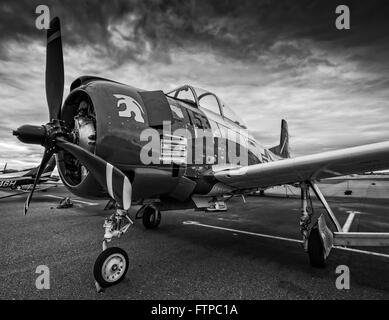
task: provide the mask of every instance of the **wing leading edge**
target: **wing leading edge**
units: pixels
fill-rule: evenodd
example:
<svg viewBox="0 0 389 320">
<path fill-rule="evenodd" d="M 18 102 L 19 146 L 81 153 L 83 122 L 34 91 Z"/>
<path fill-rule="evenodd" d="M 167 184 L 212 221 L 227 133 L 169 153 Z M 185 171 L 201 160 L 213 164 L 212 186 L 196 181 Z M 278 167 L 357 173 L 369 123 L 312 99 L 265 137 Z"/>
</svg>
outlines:
<svg viewBox="0 0 389 320">
<path fill-rule="evenodd" d="M 215 172 L 214 175 L 216 179 L 226 184 L 240 189 L 260 187 L 269 187 L 284 184 L 295 183 L 305 181 L 319 180 L 325 178 L 381 170 L 389 169 L 389 141 L 354 147 L 305 156 L 242 167 L 238 169 L 234 169 Z"/>
</svg>

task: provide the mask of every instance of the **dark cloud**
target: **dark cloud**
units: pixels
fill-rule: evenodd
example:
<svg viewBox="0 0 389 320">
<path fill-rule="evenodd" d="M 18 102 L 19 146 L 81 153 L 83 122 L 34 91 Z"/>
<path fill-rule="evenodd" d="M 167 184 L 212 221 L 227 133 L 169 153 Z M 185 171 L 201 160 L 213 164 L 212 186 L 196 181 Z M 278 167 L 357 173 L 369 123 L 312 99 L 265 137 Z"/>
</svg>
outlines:
<svg viewBox="0 0 389 320">
<path fill-rule="evenodd" d="M 166 1 L 156 0 L 104 1 L 90 0 L 88 1 L 46 1 L 53 15 L 58 15 L 62 18 L 67 45 L 79 45 L 92 44 L 104 54 L 114 54 L 120 59 L 141 57 L 145 51 L 150 51 L 149 57 L 169 62 L 169 53 L 172 49 L 191 46 L 202 47 L 212 43 L 212 48 L 221 54 L 241 59 L 254 59 L 261 53 L 267 51 L 284 56 L 303 58 L 309 55 L 309 49 L 287 44 L 272 48 L 277 41 L 288 39 L 309 39 L 321 42 L 323 45 L 337 47 L 352 47 L 383 42 L 387 37 L 389 9 L 385 1 L 311 1 L 305 0 L 295 1 L 287 0 L 269 1 L 248 0 L 232 1 L 221 0 L 187 1 L 174 0 Z M 42 32 L 34 27 L 36 6 L 43 2 L 34 0 L 4 2 L 0 6 L 0 37 L 2 43 L 8 39 L 18 39 L 23 42 L 27 38 L 42 39 Z M 351 19 L 352 29 L 347 31 L 338 31 L 335 27 L 335 7 L 340 4 L 349 4 L 352 15 Z"/>
<path fill-rule="evenodd" d="M 375 0 L 366 1 L 358 0 L 339 1 L 331 0 L 310 1 L 306 0 L 186 0 L 152 0 L 106 1 L 88 0 L 78 1 L 0 0 L 0 106 L 2 114 L 0 121 L 0 140 L 8 152 L 0 156 L 10 160 L 10 156 L 39 162 L 39 146 L 23 146 L 10 135 L 11 130 L 24 123 L 45 123 L 47 116 L 44 87 L 45 32 L 35 29 L 36 5 L 47 4 L 53 15 L 61 17 L 64 50 L 66 86 L 78 75 L 93 74 L 148 89 L 166 89 L 186 82 L 214 91 L 242 114 L 254 134 L 264 146 L 277 144 L 280 119 L 285 117 L 289 122 L 293 154 L 299 155 L 383 140 L 389 135 L 389 59 L 389 10 L 387 2 Z M 338 31 L 335 27 L 335 8 L 341 4 L 349 5 L 351 13 L 351 30 Z"/>
</svg>

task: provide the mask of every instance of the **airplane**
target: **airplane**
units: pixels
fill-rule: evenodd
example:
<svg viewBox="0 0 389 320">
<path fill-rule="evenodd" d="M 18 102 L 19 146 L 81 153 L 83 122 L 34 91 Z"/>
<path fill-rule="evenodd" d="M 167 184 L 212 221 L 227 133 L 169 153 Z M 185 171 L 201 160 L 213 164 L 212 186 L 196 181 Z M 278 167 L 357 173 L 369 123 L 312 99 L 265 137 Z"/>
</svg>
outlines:
<svg viewBox="0 0 389 320">
<path fill-rule="evenodd" d="M 1 175 L 2 174 L 7 173 L 14 173 L 19 171 L 21 170 L 13 169 L 8 169 L 7 167 L 8 163 L 5 163 L 5 164 L 2 170 L 0 170 Z M 27 169 L 24 169 L 24 171 L 33 169 L 31 168 Z"/>
<path fill-rule="evenodd" d="M 112 240 L 123 235 L 134 222 L 127 211 L 135 204 L 142 205 L 135 215 L 135 219 L 141 219 L 145 228 L 156 229 L 161 221 L 161 212 L 190 208 L 205 209 L 214 201 L 228 195 L 247 194 L 255 190 L 286 184 L 298 185 L 301 190 L 301 211 L 300 228 L 305 250 L 313 267 L 324 267 L 331 248 L 337 245 L 388 245 L 389 233 L 344 233 L 316 182 L 321 179 L 389 168 L 389 141 L 292 158 L 290 152 L 287 122 L 282 120 L 280 144 L 270 149 L 261 147 L 248 131 L 243 121 L 214 93 L 186 85 L 168 92 L 144 90 L 103 78 L 91 76 L 82 76 L 74 80 L 70 87 L 70 92 L 63 102 L 64 72 L 60 20 L 57 16 L 51 22 L 47 31 L 46 82 L 46 94 L 49 112 L 49 122 L 44 125 L 23 125 L 12 133 L 22 142 L 42 145 L 45 150 L 33 187 L 24 205 L 24 214 L 26 214 L 36 186 L 49 159 L 55 154 L 59 174 L 64 185 L 76 196 L 93 199 L 109 199 L 116 202 L 116 210 L 103 222 L 104 233 L 101 252 L 94 263 L 93 272 L 98 293 L 123 280 L 129 267 L 128 254 L 121 248 L 107 246 Z M 311 189 L 323 206 L 326 212 L 315 219 L 310 205 Z M 206 144 L 196 149 L 200 142 L 209 140 Z"/>
<path fill-rule="evenodd" d="M 28 192 L 30 187 L 34 183 L 39 167 L 35 167 L 28 169 L 21 170 L 7 169 L 3 171 L 7 173 L 0 174 L 0 190 L 7 192 L 12 192 L 12 194 L 8 194 L 0 197 L 0 200 L 6 198 L 13 197 Z M 60 180 L 52 177 L 50 177 L 56 165 L 55 157 L 53 156 L 49 161 L 41 174 L 37 183 L 39 184 L 46 183 L 52 181 L 57 181 Z M 38 190 L 45 190 L 47 189 L 42 187 Z"/>
</svg>

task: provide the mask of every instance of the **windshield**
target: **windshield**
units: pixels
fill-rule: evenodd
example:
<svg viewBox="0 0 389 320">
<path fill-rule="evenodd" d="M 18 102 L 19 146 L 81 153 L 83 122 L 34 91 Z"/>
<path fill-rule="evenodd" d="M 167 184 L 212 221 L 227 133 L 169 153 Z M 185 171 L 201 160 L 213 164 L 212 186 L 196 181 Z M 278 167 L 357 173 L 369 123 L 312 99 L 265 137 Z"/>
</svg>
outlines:
<svg viewBox="0 0 389 320">
<path fill-rule="evenodd" d="M 213 93 L 203 89 L 194 87 L 188 85 L 184 85 L 184 86 L 169 92 L 166 95 L 173 98 L 192 104 L 198 107 L 204 108 L 213 112 L 219 115 L 222 115 L 226 118 L 245 129 L 247 128 L 244 122 L 238 115 Z"/>
<path fill-rule="evenodd" d="M 245 123 L 242 118 L 239 117 L 231 108 L 226 105 L 223 101 L 219 100 L 221 104 L 222 110 L 224 117 L 230 120 L 244 128 L 247 129 Z"/>
<path fill-rule="evenodd" d="M 168 96 L 185 102 L 186 102 L 190 104 L 193 104 L 197 106 L 196 98 L 195 98 L 194 94 L 189 86 L 183 86 L 181 87 L 165 94 Z"/>
<path fill-rule="evenodd" d="M 196 93 L 198 100 L 199 106 L 215 113 L 216 114 L 221 115 L 218 99 L 215 94 L 200 88 L 197 88 L 193 87 L 193 88 Z"/>
</svg>

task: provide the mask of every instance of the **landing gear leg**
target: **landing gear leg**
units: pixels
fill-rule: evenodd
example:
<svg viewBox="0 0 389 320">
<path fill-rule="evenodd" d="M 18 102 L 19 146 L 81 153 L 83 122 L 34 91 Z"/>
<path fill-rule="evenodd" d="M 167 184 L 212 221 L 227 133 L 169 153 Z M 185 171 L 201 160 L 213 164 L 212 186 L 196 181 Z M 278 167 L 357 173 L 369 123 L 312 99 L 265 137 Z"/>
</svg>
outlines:
<svg viewBox="0 0 389 320">
<path fill-rule="evenodd" d="M 314 226 L 311 226 L 311 221 L 313 212 L 312 208 L 308 209 L 309 190 L 311 187 L 316 196 L 320 201 L 325 209 L 328 217 L 337 232 L 341 230 L 339 223 L 315 182 L 310 181 L 308 182 L 301 183 L 301 211 L 302 215 L 300 221 L 300 229 L 303 236 L 304 250 L 308 253 L 311 265 L 315 267 L 324 267 L 328 256 L 332 248 L 334 236 L 333 232 L 327 227 L 325 217 L 321 214 Z"/>
<path fill-rule="evenodd" d="M 128 228 L 134 223 L 128 216 L 127 211 L 117 208 L 114 214 L 112 214 L 109 218 L 105 219 L 104 226 L 105 232 L 102 247 L 103 251 L 97 258 L 94 265 L 94 275 L 97 292 L 103 292 L 105 288 L 115 285 L 123 280 L 127 272 L 129 265 L 129 261 L 127 253 L 123 249 L 116 247 L 112 247 L 108 248 L 108 243 L 115 237 L 119 238 L 122 235 L 127 232 Z"/>
<path fill-rule="evenodd" d="M 301 210 L 300 227 L 300 231 L 302 235 L 303 239 L 303 243 L 304 249 L 307 253 L 308 249 L 308 240 L 309 236 L 311 219 L 312 215 L 312 211 L 308 209 L 309 186 L 308 184 L 304 182 L 305 183 L 301 183 Z"/>
</svg>

